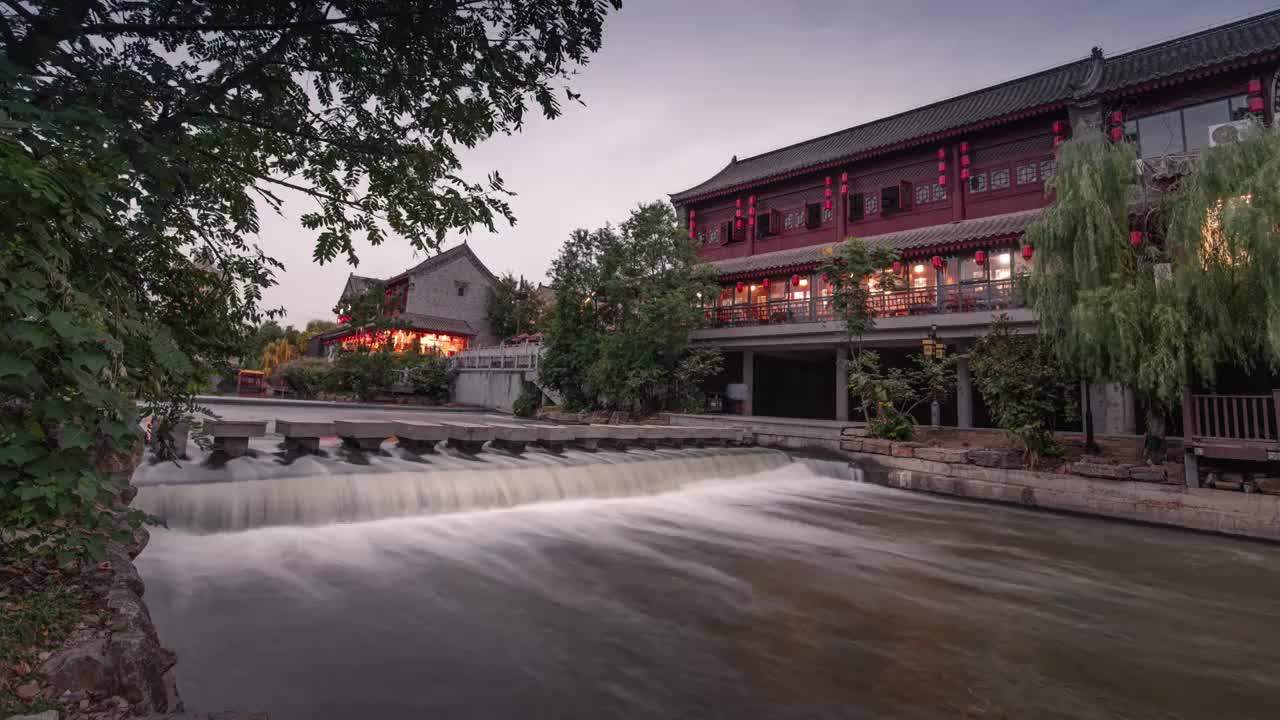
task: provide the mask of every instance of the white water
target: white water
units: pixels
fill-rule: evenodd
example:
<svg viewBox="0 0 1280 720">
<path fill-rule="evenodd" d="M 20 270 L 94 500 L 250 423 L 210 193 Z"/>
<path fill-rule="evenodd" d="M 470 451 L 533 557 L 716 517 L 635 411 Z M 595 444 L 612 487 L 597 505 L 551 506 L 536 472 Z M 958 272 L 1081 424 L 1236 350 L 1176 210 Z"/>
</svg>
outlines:
<svg viewBox="0 0 1280 720">
<path fill-rule="evenodd" d="M 203 532 L 244 530 L 257 527 L 291 525 L 312 526 L 410 516 L 504 508 L 560 500 L 616 498 L 652 495 L 672 491 L 696 481 L 737 477 L 779 468 L 791 461 L 787 455 L 777 451 L 741 450 L 710 453 L 695 451 L 655 455 L 655 459 L 636 461 L 632 455 L 603 453 L 588 462 L 580 458 L 551 463 L 535 460 L 483 465 L 469 470 L 465 461 L 456 461 L 446 469 L 352 472 L 197 483 L 154 484 L 141 487 L 133 506 L 162 518 L 171 527 Z"/>
</svg>

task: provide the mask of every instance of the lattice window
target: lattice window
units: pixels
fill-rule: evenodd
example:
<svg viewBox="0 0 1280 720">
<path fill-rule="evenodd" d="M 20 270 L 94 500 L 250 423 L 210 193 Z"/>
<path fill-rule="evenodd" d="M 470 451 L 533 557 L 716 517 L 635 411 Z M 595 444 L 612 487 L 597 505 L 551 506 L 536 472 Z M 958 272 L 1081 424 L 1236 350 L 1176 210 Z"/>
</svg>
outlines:
<svg viewBox="0 0 1280 720">
<path fill-rule="evenodd" d="M 701 245 L 707 245 L 708 241 L 707 232 L 705 230 L 697 232 L 697 242 Z"/>
<path fill-rule="evenodd" d="M 986 173 L 975 173 L 970 176 L 969 189 L 971 193 L 981 193 L 987 191 L 988 187 L 988 178 Z"/>
<path fill-rule="evenodd" d="M 864 202 L 863 206 L 865 215 L 876 215 L 879 211 L 879 197 L 878 193 L 869 193 L 864 196 Z"/>
<path fill-rule="evenodd" d="M 932 190 L 932 198 L 934 202 L 938 202 L 945 201 L 947 197 L 947 190 L 946 186 L 934 183 Z"/>
<path fill-rule="evenodd" d="M 822 221 L 824 224 L 833 220 L 834 214 L 834 209 L 827 207 L 824 203 L 824 208 L 822 212 Z"/>
<path fill-rule="evenodd" d="M 1007 189 L 1010 185 L 1010 172 L 1008 168 L 1003 168 L 991 171 L 991 186 L 992 190 Z"/>
<path fill-rule="evenodd" d="M 1046 180 L 1056 175 L 1056 160 L 1051 159 L 1041 161 L 1039 167 L 1041 179 Z"/>
<path fill-rule="evenodd" d="M 712 245 L 719 244 L 721 240 L 720 234 L 720 230 L 718 226 L 713 226 L 707 233 L 707 243 Z"/>
<path fill-rule="evenodd" d="M 1018 185 L 1025 185 L 1035 183 L 1037 179 L 1037 165 L 1034 163 L 1017 165 L 1015 178 Z"/>
<path fill-rule="evenodd" d="M 806 224 L 806 209 L 802 207 L 800 208 L 786 211 L 783 216 L 783 227 L 784 231 L 796 230 L 804 228 Z"/>
</svg>

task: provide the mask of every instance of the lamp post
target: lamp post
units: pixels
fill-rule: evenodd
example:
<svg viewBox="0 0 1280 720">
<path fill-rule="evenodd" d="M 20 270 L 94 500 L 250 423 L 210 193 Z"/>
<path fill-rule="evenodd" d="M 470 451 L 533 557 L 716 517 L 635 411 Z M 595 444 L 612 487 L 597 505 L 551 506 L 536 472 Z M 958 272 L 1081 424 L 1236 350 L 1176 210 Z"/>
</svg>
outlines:
<svg viewBox="0 0 1280 720">
<path fill-rule="evenodd" d="M 945 357 L 946 348 L 944 344 L 938 341 L 937 326 L 932 324 L 928 335 L 923 341 L 923 353 L 925 357 L 941 360 Z M 930 421 L 933 426 L 941 426 L 941 407 L 939 401 L 935 398 L 931 400 L 930 411 Z"/>
</svg>

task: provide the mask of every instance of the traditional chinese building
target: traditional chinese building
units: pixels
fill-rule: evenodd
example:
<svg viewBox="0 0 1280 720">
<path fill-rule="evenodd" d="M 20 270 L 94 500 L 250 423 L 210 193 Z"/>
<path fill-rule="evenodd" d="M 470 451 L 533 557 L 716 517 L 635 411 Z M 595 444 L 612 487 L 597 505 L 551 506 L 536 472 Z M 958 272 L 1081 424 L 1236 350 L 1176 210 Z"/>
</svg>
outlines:
<svg viewBox="0 0 1280 720">
<path fill-rule="evenodd" d="M 384 290 L 384 311 L 399 320 L 397 329 L 380 332 L 353 326 L 344 318 L 338 318 L 341 327 L 314 339 L 308 354 L 325 355 L 343 349 L 389 345 L 396 352 L 412 351 L 433 352 L 451 356 L 474 345 L 493 344 L 496 340 L 486 320 L 487 303 L 496 278 L 466 243 L 433 256 L 403 272 L 383 281 L 350 274 L 338 301 L 362 295 L 376 282 L 382 282 Z"/>
<path fill-rule="evenodd" d="M 727 383 L 746 387 L 741 410 L 751 414 L 848 420 L 849 400 L 840 361 L 848 353 L 842 324 L 832 316 L 829 286 L 817 269 L 831 247 L 851 235 L 900 253 L 901 289 L 871 291 L 877 329 L 864 341 L 889 355 L 920 351 L 923 340 L 933 335 L 959 358 L 957 399 L 944 409 L 943 424 L 984 425 L 985 411 L 972 389 L 963 351 L 987 329 L 994 312 L 1004 312 L 1019 328 L 1032 329 L 1036 319 L 1024 305 L 1015 276 L 1035 268 L 1035 249 L 1023 243 L 1023 234 L 1051 201 L 1043 183 L 1055 173 L 1055 149 L 1081 121 L 1101 125 L 1114 141 L 1137 143 L 1143 162 L 1138 169 L 1152 181 L 1186 172 L 1200 149 L 1231 140 L 1245 119 L 1272 120 L 1280 61 L 1280 12 L 1272 12 L 1111 57 L 1096 48 L 1086 58 L 753 157 L 735 158 L 704 182 L 670 196 L 703 258 L 720 274 L 720 294 L 708 300 L 709 327 L 694 332 L 694 342 L 727 350 Z M 1131 394 L 1118 387 L 1093 389 L 1095 425 L 1102 431 L 1134 432 L 1136 415 Z"/>
</svg>

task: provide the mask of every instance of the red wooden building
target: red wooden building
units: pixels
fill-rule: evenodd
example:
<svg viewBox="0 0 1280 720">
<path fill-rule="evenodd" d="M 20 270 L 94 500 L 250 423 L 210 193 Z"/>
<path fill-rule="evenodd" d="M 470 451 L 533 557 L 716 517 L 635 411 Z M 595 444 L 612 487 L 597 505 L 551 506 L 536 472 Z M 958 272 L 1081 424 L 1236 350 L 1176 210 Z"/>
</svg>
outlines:
<svg viewBox="0 0 1280 720">
<path fill-rule="evenodd" d="M 709 327 L 695 332 L 694 341 L 728 351 L 726 383 L 745 393 L 742 410 L 749 414 L 848 419 L 849 405 L 840 364 L 845 345 L 841 326 L 831 317 L 824 280 L 816 271 L 826 249 L 852 235 L 901 252 L 904 289 L 874 294 L 877 330 L 866 340 L 890 353 L 916 351 L 931 332 L 957 353 L 986 331 L 993 311 L 1006 312 L 1015 323 L 1030 330 L 1036 320 L 1023 305 L 1014 277 L 1035 267 L 1034 248 L 1023 245 L 1022 234 L 1049 202 L 1043 183 L 1055 173 L 1055 147 L 1076 123 L 1099 124 L 1117 140 L 1138 143 L 1144 171 L 1151 180 L 1190 171 L 1190 162 L 1203 147 L 1230 140 L 1234 130 L 1250 116 L 1271 122 L 1280 62 L 1280 12 L 1273 12 L 1110 57 L 1096 48 L 1083 59 L 753 157 L 735 158 L 708 179 L 670 197 L 705 260 L 717 270 L 722 284 L 718 297 L 708 299 Z M 1134 432 L 1137 418 L 1132 395 L 1119 386 L 1092 389 L 1095 424 L 1101 431 Z M 967 365 L 961 358 L 957 399 L 944 413 L 945 424 L 982 425 L 984 410 L 970 387 Z"/>
</svg>

